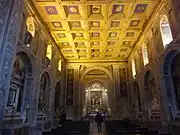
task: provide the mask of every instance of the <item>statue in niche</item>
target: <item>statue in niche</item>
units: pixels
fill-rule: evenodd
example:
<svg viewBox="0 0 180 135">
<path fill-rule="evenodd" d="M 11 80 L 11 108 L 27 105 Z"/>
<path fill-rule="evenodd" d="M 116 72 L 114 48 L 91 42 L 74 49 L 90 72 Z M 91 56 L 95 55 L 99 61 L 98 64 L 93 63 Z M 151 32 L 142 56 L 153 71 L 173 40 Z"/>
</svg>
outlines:
<svg viewBox="0 0 180 135">
<path fill-rule="evenodd" d="M 24 67 L 24 63 L 20 57 L 18 56 L 17 56 L 14 64 L 13 71 L 13 75 L 20 77 L 20 79 L 23 79 L 24 77 L 24 71 L 25 71 Z"/>
</svg>

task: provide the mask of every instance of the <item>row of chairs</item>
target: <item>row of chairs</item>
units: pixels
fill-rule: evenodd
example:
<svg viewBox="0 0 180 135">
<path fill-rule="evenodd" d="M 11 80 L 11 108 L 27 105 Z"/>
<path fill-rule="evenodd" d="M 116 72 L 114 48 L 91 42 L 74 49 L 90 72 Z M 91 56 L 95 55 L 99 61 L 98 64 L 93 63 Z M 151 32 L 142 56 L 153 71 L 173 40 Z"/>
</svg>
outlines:
<svg viewBox="0 0 180 135">
<path fill-rule="evenodd" d="M 66 121 L 62 126 L 55 129 L 51 130 L 51 132 L 46 132 L 42 134 L 44 135 L 60 135 L 58 134 L 65 135 L 88 135 L 90 131 L 90 122 L 88 121 Z"/>
<path fill-rule="evenodd" d="M 105 127 L 107 135 L 138 135 L 136 134 L 141 135 L 171 135 L 169 134 L 161 134 L 157 132 L 159 131 L 150 130 L 147 128 L 142 128 L 141 123 L 138 121 L 122 120 L 114 120 L 112 121 L 106 121 L 105 123 Z"/>
</svg>

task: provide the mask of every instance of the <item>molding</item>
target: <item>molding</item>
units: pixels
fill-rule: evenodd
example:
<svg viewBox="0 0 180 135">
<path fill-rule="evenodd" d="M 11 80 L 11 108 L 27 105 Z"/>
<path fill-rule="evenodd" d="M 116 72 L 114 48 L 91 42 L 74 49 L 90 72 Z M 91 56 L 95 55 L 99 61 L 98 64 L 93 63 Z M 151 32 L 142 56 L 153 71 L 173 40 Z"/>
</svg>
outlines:
<svg viewBox="0 0 180 135">
<path fill-rule="evenodd" d="M 48 40 L 49 38 L 52 42 L 54 46 L 55 44 L 56 49 L 59 51 L 61 58 L 65 59 L 64 58 L 64 57 L 60 50 L 58 45 L 56 43 L 50 32 L 49 33 L 48 29 L 45 24 L 43 20 L 42 19 L 34 6 L 34 2 L 33 4 L 32 0 L 28 0 L 26 1 L 27 5 L 27 10 L 29 10 L 32 14 L 34 18 L 35 18 L 37 22 L 41 27 L 43 31 L 41 31 L 45 34 L 43 35 L 46 35 Z"/>
<path fill-rule="evenodd" d="M 113 77 L 111 71 L 105 67 L 101 66 L 91 66 L 93 67 L 88 67 L 82 74 L 80 78 L 80 81 L 84 81 L 83 80 L 89 72 L 93 70 L 98 70 L 106 72 L 104 73 L 107 74 L 111 81 L 113 81 Z"/>
<path fill-rule="evenodd" d="M 147 35 L 148 31 L 153 27 L 157 20 L 158 18 L 159 20 L 158 16 L 162 14 L 161 13 L 160 11 L 162 11 L 164 7 L 168 4 L 168 1 L 166 0 L 162 0 L 158 3 L 160 4 L 157 4 L 157 8 L 156 6 L 155 9 L 150 18 L 148 21 L 148 22 L 145 28 L 141 34 L 138 41 L 136 42 L 134 47 L 129 56 L 128 59 L 131 58 L 134 53 L 138 50 L 141 45 L 141 43 L 144 39 L 145 35 Z"/>
</svg>

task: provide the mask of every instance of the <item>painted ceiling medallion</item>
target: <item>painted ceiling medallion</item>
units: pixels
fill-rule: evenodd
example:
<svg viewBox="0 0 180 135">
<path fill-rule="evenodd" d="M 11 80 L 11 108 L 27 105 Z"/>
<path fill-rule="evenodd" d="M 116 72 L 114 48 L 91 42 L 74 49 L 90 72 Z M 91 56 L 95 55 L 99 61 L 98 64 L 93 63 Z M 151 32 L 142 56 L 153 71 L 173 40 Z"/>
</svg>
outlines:
<svg viewBox="0 0 180 135">
<path fill-rule="evenodd" d="M 67 42 L 63 42 L 62 45 L 64 46 L 68 46 L 70 44 Z"/>
<path fill-rule="evenodd" d="M 108 45 L 114 45 L 115 43 L 115 41 L 110 41 L 109 40 Z"/>
<path fill-rule="evenodd" d="M 100 52 L 100 49 L 92 49 L 91 51 L 92 53 L 96 52 L 96 53 Z"/>
<path fill-rule="evenodd" d="M 128 50 L 127 48 L 123 48 L 119 51 L 122 52 L 124 52 Z"/>
<path fill-rule="evenodd" d="M 45 10 L 47 14 L 58 14 L 57 10 L 55 6 L 44 6 Z"/>
<path fill-rule="evenodd" d="M 145 11 L 147 7 L 147 4 L 137 4 L 134 12 L 136 13 L 140 13 Z"/>
<path fill-rule="evenodd" d="M 117 36 L 117 32 L 110 32 L 109 35 L 109 37 L 116 37 Z"/>
<path fill-rule="evenodd" d="M 78 14 L 79 10 L 78 12 L 78 6 L 69 6 L 68 9 L 69 13 L 72 14 Z"/>
<path fill-rule="evenodd" d="M 83 37 L 83 34 L 81 33 L 75 33 L 75 36 L 78 37 Z"/>
<path fill-rule="evenodd" d="M 124 40 L 123 45 L 130 45 L 131 42 L 129 41 L 125 41 Z"/>
<path fill-rule="evenodd" d="M 140 20 L 132 20 L 130 24 L 130 26 L 135 27 L 133 26 L 138 26 L 140 22 Z"/>
<path fill-rule="evenodd" d="M 85 45 L 84 44 L 84 42 L 76 42 L 76 45 L 81 46 Z"/>
<path fill-rule="evenodd" d="M 124 9 L 124 5 L 113 5 L 113 8 L 112 13 L 114 14 L 118 13 L 122 13 Z"/>
<path fill-rule="evenodd" d="M 111 23 L 111 27 L 119 27 L 120 23 L 120 21 L 112 21 Z"/>
<path fill-rule="evenodd" d="M 66 37 L 64 33 L 58 33 L 58 37 L 61 38 L 65 38 Z"/>
<path fill-rule="evenodd" d="M 98 32 L 94 32 L 93 34 L 92 32 L 92 37 L 100 37 L 100 33 Z"/>
<path fill-rule="evenodd" d="M 100 14 L 101 10 L 101 6 L 99 5 L 96 6 L 94 5 L 93 4 L 91 10 L 93 14 Z"/>
<path fill-rule="evenodd" d="M 111 48 L 107 49 L 107 52 L 112 52 L 113 50 L 114 49 Z"/>
<path fill-rule="evenodd" d="M 100 26 L 100 22 L 96 21 L 92 22 L 91 21 L 91 26 L 94 27 L 99 27 Z"/>
<path fill-rule="evenodd" d="M 92 45 L 99 45 L 99 42 L 92 42 Z"/>
<path fill-rule="evenodd" d="M 126 35 L 128 37 L 133 37 L 134 36 L 134 32 L 127 32 Z"/>
<path fill-rule="evenodd" d="M 62 28 L 62 26 L 61 22 L 52 22 L 53 26 L 56 28 Z"/>
<path fill-rule="evenodd" d="M 75 28 L 80 28 L 81 26 L 80 21 L 73 21 L 75 22 L 71 22 L 72 27 Z"/>
<path fill-rule="evenodd" d="M 82 53 L 86 52 L 86 49 L 79 49 L 79 53 L 82 52 Z"/>
</svg>

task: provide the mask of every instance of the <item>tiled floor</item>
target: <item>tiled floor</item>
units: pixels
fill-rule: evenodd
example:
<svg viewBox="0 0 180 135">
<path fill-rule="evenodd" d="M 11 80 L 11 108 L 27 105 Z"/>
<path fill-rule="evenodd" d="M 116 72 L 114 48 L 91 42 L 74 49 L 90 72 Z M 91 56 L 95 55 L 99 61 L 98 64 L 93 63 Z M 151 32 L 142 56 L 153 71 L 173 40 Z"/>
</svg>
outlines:
<svg viewBox="0 0 180 135">
<path fill-rule="evenodd" d="M 105 135 L 104 130 L 104 125 L 102 123 L 102 128 L 103 132 L 99 133 L 98 134 L 97 125 L 95 123 L 91 123 L 90 128 L 90 135 Z"/>
</svg>

